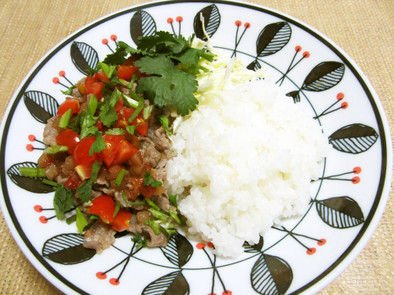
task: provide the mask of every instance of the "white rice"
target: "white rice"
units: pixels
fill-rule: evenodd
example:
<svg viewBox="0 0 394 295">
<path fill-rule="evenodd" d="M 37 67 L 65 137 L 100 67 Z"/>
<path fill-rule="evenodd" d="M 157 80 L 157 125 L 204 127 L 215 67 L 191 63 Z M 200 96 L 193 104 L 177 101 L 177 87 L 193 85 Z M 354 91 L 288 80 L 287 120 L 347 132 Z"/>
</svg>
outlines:
<svg viewBox="0 0 394 295">
<path fill-rule="evenodd" d="M 251 244 L 259 242 L 259 235 L 264 233 L 278 220 L 304 214 L 310 198 L 311 179 L 318 177 L 321 170 L 321 163 L 327 153 L 328 143 L 317 123 L 305 113 L 299 104 L 294 104 L 292 99 L 281 93 L 279 87 L 268 79 L 251 79 L 252 74 L 235 61 L 230 73 L 226 63 L 216 63 L 215 70 L 201 77 L 198 95 L 200 103 L 198 109 L 179 121 L 172 137 L 174 157 L 167 164 L 167 187 L 170 194 L 179 194 L 179 210 L 187 219 L 188 233 L 214 244 L 216 254 L 223 257 L 236 257 L 243 252 L 242 246 L 245 240 Z"/>
</svg>

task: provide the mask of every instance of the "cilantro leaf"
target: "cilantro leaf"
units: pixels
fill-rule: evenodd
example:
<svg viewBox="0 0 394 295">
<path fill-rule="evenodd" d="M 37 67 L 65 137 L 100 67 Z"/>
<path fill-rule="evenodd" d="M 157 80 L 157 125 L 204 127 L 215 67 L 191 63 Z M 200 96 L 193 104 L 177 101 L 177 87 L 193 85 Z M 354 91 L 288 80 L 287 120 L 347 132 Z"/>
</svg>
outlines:
<svg viewBox="0 0 394 295">
<path fill-rule="evenodd" d="M 159 31 L 154 35 L 146 36 L 140 39 L 138 43 L 138 49 L 141 49 L 151 53 L 168 54 L 178 54 L 189 47 L 189 43 L 183 36 L 179 36 L 163 31 Z"/>
<path fill-rule="evenodd" d="M 65 214 L 66 212 L 74 207 L 74 203 L 72 199 L 72 190 L 64 187 L 65 186 L 57 186 L 55 189 L 55 193 L 53 201 L 53 203 L 57 219 L 61 220 L 64 219 Z"/>
<path fill-rule="evenodd" d="M 144 179 L 143 184 L 147 186 L 151 185 L 153 187 L 160 187 L 162 184 L 163 183 L 153 178 L 150 172 L 148 172 L 144 174 Z"/>
<path fill-rule="evenodd" d="M 146 73 L 151 76 L 141 78 L 137 86 L 137 91 L 145 93 L 146 97 L 159 107 L 163 107 L 169 104 L 176 108 L 178 113 L 181 115 L 185 115 L 196 108 L 198 101 L 193 94 L 197 89 L 198 83 L 193 75 L 177 69 L 169 57 L 161 55 L 157 57 L 144 57 L 136 61 L 134 65 L 140 67 L 140 71 Z"/>
<path fill-rule="evenodd" d="M 93 156 L 94 153 L 99 153 L 106 148 L 106 146 L 104 138 L 102 137 L 100 132 L 98 132 L 96 138 L 96 139 L 91 146 L 89 150 L 89 156 Z"/>
<path fill-rule="evenodd" d="M 99 117 L 102 122 L 106 127 L 110 127 L 118 120 L 118 116 L 115 110 L 111 105 L 107 104 L 103 104 L 100 109 L 100 112 Z"/>
<path fill-rule="evenodd" d="M 83 202 L 87 202 L 89 201 L 91 197 L 92 185 L 93 184 L 91 180 L 88 180 L 77 188 L 76 192 L 81 200 Z"/>
</svg>

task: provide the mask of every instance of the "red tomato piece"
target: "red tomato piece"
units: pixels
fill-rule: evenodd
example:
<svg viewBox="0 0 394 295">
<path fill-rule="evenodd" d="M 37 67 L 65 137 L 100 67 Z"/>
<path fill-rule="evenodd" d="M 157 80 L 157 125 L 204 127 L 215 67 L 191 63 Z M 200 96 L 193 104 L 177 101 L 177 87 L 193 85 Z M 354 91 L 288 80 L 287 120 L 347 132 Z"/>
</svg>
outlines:
<svg viewBox="0 0 394 295">
<path fill-rule="evenodd" d="M 85 81 L 85 85 L 86 93 L 89 94 L 93 94 L 99 99 L 103 97 L 103 91 L 102 91 L 105 85 L 104 81 L 108 82 L 109 80 L 103 72 L 98 72 L 93 76 L 90 75 L 86 77 Z"/>
<path fill-rule="evenodd" d="M 96 138 L 93 136 L 87 136 L 78 142 L 74 150 L 73 155 L 74 164 L 77 166 L 77 165 L 90 163 L 93 164 L 97 157 L 97 154 L 95 153 L 94 152 L 92 156 L 89 155 L 89 151 L 92 144 L 95 142 Z"/>
<path fill-rule="evenodd" d="M 60 117 L 67 111 L 70 109 L 72 109 L 72 115 L 74 114 L 78 114 L 80 107 L 78 100 L 71 98 L 67 98 L 59 107 L 57 111 L 57 116 Z"/>
<path fill-rule="evenodd" d="M 65 129 L 64 131 L 60 132 L 58 136 L 56 138 L 56 142 L 60 145 L 67 146 L 68 148 L 68 153 L 72 155 L 76 146 L 79 141 L 79 135 L 71 129 Z"/>
<path fill-rule="evenodd" d="M 129 226 L 131 218 L 131 212 L 128 211 L 128 210 L 121 208 L 117 213 L 113 220 L 111 224 L 113 229 L 119 232 L 123 231 L 129 228 Z"/>
<path fill-rule="evenodd" d="M 76 190 L 81 183 L 81 181 L 79 177 L 76 175 L 74 174 L 69 177 L 64 185 L 66 188 L 70 188 L 71 189 Z"/>
<path fill-rule="evenodd" d="M 139 70 L 139 68 L 134 66 L 135 65 L 118 65 L 117 70 L 118 75 L 119 79 L 130 80 L 131 80 L 132 76 Z"/>
<path fill-rule="evenodd" d="M 114 163 L 115 164 L 121 164 L 129 160 L 129 159 L 139 150 L 135 147 L 129 142 L 124 138 L 123 138 L 120 144 L 120 146 L 115 158 Z"/>
<path fill-rule="evenodd" d="M 118 120 L 116 123 L 115 127 L 120 128 L 124 128 L 131 125 L 137 126 L 136 128 L 136 132 L 143 136 L 146 136 L 147 134 L 148 129 L 149 125 L 148 120 L 143 119 L 143 111 L 141 111 L 131 123 L 127 120 L 131 117 L 135 110 L 136 109 L 132 108 L 123 107 L 118 113 Z"/>
<path fill-rule="evenodd" d="M 94 214 L 100 217 L 102 221 L 108 224 L 112 223 L 112 222 L 114 218 L 113 216 L 115 211 L 115 203 L 112 197 L 105 195 L 101 195 L 92 200 L 92 206 L 89 207 L 88 212 L 88 213 L 93 214 Z"/>
<path fill-rule="evenodd" d="M 156 189 L 157 188 L 150 186 L 152 185 L 146 186 L 147 185 L 142 185 L 140 189 L 140 193 L 146 198 L 151 198 L 154 193 L 155 193 Z"/>
<path fill-rule="evenodd" d="M 106 147 L 101 153 L 103 160 L 107 166 L 109 166 L 113 163 L 118 152 L 120 148 L 122 140 L 122 136 L 120 135 L 114 135 L 106 134 L 103 136 L 105 143 Z"/>
</svg>

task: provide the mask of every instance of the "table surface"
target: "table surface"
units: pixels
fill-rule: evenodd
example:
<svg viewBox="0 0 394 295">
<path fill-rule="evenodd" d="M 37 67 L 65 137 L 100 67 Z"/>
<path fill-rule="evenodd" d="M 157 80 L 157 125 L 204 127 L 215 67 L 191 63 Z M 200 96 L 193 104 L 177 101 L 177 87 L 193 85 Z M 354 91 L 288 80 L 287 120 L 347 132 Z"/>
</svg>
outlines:
<svg viewBox="0 0 394 295">
<path fill-rule="evenodd" d="M 394 2 L 390 0 L 342 0 L 305 0 L 301 1 L 287 0 L 252 0 L 248 2 L 275 9 L 299 19 L 322 33 L 343 49 L 356 63 L 369 79 L 381 100 L 389 121 L 391 133 L 393 134 L 394 104 L 391 96 L 393 92 L 392 70 L 394 66 L 394 22 Z M 0 10 L 0 32 L 2 37 L 0 44 L 0 118 L 3 118 L 7 104 L 23 79 L 44 54 L 71 33 L 96 19 L 121 9 L 149 1 L 139 0 L 113 0 L 109 1 L 91 0 L 78 1 L 42 0 L 29 1 L 21 0 L 2 0 Z M 392 190 L 384 213 L 377 228 L 368 244 L 348 268 L 319 294 L 394 294 L 393 239 L 393 192 Z M 0 212 L 0 279 L 0 294 L 62 294 L 48 282 L 30 263 L 19 249 L 9 231 L 3 217 Z"/>
</svg>

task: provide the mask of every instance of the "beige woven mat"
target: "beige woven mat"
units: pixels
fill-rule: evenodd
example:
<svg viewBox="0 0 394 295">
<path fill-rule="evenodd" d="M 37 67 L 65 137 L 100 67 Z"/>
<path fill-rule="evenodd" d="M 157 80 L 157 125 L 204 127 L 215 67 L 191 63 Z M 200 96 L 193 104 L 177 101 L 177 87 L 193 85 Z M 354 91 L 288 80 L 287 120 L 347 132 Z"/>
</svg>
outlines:
<svg viewBox="0 0 394 295">
<path fill-rule="evenodd" d="M 301 1 L 287 0 L 252 0 L 251 2 L 273 8 L 297 18 L 315 28 L 327 36 L 345 50 L 351 58 L 352 57 L 369 79 L 380 97 L 393 131 L 394 105 L 392 97 L 393 89 L 392 71 L 393 67 L 394 5 L 393 0 L 324 0 L 305 0 Z M 113 0 L 109 1 L 91 0 L 78 1 L 62 0 L 37 0 L 33 1 L 19 0 L 1 0 L 0 8 L 0 113 L 2 117 L 8 101 L 23 79 L 39 59 L 55 45 L 68 35 L 86 24 L 104 15 L 129 6 L 145 2 L 141 0 Z M 345 271 L 318 294 L 394 294 L 393 263 L 393 194 L 392 191 L 386 209 L 377 229 L 364 250 Z M 26 259 L 15 243 L 1 215 L 0 216 L 0 294 L 61 294 L 58 290 L 45 280 Z"/>
</svg>

